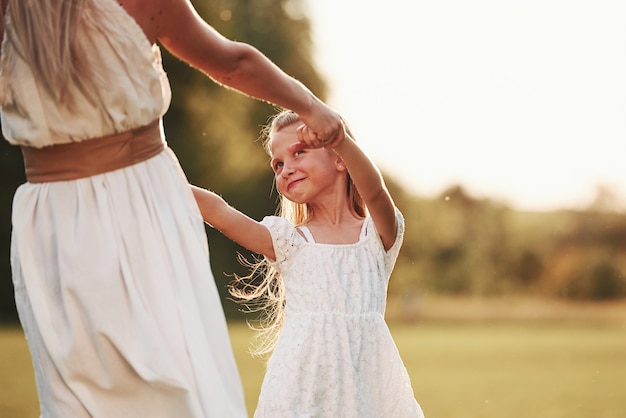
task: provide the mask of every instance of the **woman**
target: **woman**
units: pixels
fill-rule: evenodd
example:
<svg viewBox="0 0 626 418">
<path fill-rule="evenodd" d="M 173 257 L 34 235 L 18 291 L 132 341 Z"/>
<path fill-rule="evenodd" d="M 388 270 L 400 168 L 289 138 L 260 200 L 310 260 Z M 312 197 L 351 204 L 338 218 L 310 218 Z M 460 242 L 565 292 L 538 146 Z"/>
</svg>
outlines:
<svg viewBox="0 0 626 418">
<path fill-rule="evenodd" d="M 2 0 L 4 42 L 0 64 L 0 98 L 3 135 L 9 142 L 22 147 L 28 182 L 18 188 L 13 203 L 12 269 L 17 308 L 32 354 L 42 417 L 246 417 L 241 385 L 228 339 L 227 328 L 208 261 L 208 249 L 202 218 L 183 172 L 171 150 L 165 144 L 160 122 L 170 103 L 170 86 L 162 68 L 158 43 L 220 84 L 248 95 L 295 111 L 321 139 L 334 139 L 341 130 L 341 119 L 300 83 L 285 74 L 255 48 L 225 39 L 199 17 L 188 0 Z"/>
</svg>

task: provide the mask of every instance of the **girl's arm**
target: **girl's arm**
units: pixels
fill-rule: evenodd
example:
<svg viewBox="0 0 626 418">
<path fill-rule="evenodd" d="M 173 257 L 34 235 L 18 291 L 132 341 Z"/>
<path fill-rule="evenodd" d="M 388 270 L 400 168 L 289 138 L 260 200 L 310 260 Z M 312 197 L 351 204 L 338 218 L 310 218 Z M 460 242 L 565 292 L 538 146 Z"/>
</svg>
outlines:
<svg viewBox="0 0 626 418">
<path fill-rule="evenodd" d="M 335 138 L 342 128 L 341 120 L 338 114 L 327 106 L 314 95 L 301 83 L 288 75 L 254 47 L 248 44 L 229 40 L 221 35 L 198 15 L 189 0 L 144 0 L 145 7 L 154 10 L 153 16 L 156 21 L 156 38 L 165 48 L 184 61 L 205 73 L 218 83 L 237 90 L 247 95 L 296 112 L 307 125 L 321 138 Z"/>
<path fill-rule="evenodd" d="M 229 238 L 250 251 L 261 254 L 272 260 L 275 260 L 275 255 L 270 233 L 268 229 L 263 225 L 227 204 L 220 196 L 210 191 L 191 185 L 194 196 L 198 205 L 204 221 L 222 233 Z"/>
<path fill-rule="evenodd" d="M 362 150 L 351 136 L 346 131 L 345 139 L 334 146 L 334 150 L 342 159 L 359 193 L 363 198 L 382 241 L 385 250 L 389 250 L 396 240 L 397 230 L 397 221 L 395 213 L 395 205 L 391 196 L 388 191 L 381 173 L 375 164 Z"/>
<path fill-rule="evenodd" d="M 391 196 L 388 191 L 381 173 L 371 159 L 365 154 L 352 137 L 348 129 L 344 128 L 343 132 L 334 140 L 320 141 L 318 137 L 311 133 L 308 126 L 300 126 L 297 131 L 298 139 L 308 147 L 317 148 L 324 146 L 333 148 L 343 161 L 359 193 L 363 198 L 382 241 L 385 250 L 389 250 L 395 242 L 397 234 L 397 220 L 395 214 L 395 205 Z"/>
</svg>

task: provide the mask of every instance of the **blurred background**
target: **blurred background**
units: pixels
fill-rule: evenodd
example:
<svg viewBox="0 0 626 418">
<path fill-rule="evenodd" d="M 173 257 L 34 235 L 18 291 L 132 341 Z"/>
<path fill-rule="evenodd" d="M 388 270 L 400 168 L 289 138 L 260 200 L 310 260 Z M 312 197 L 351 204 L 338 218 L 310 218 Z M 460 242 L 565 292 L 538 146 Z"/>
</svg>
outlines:
<svg viewBox="0 0 626 418">
<path fill-rule="evenodd" d="M 503 322 L 532 323 L 614 327 L 603 337 L 608 347 L 625 347 L 626 305 L 626 178 L 622 159 L 626 134 L 626 25 L 626 6 L 618 1 L 531 0 L 526 2 L 390 0 L 384 3 L 367 0 L 193 0 L 200 14 L 225 36 L 254 45 L 345 115 L 362 146 L 380 166 L 398 206 L 404 213 L 407 227 L 404 245 L 390 283 L 387 320 L 403 328 L 401 350 L 412 350 L 416 342 L 414 325 L 423 325 L 424 341 L 439 341 L 438 330 L 428 326 L 457 320 L 496 327 Z M 276 109 L 218 86 L 164 51 L 164 64 L 173 88 L 173 103 L 164 121 L 168 142 L 178 156 L 190 182 L 216 191 L 234 206 L 258 220 L 275 212 L 277 200 L 268 159 L 258 141 L 260 129 Z M 20 151 L 3 141 L 0 145 L 0 320 L 6 324 L 17 324 L 9 262 L 11 201 L 16 188 L 25 181 Z M 246 318 L 239 306 L 226 297 L 231 273 L 245 274 L 247 270 L 236 261 L 237 254 L 251 255 L 208 227 L 212 266 L 228 318 L 234 324 Z M 625 394 L 623 382 L 602 392 L 612 400 Z M 578 416 L 617 417 L 619 412 L 609 409 Z M 626 352 L 612 353 L 612 365 L 626 363 Z M 450 344 L 464 346 L 469 340 L 460 340 Z M 510 416 L 496 413 L 475 416 Z M 567 416 L 559 413 L 533 416 Z"/>
<path fill-rule="evenodd" d="M 626 16 L 626 4 L 618 0 L 584 1 L 552 0 L 526 0 L 522 2 L 443 0 L 432 2 L 413 0 L 389 0 L 382 5 L 371 0 L 315 0 L 309 7 L 313 22 L 316 61 L 330 86 L 329 98 L 355 126 L 359 138 L 383 166 L 413 192 L 433 196 L 452 183 L 461 182 L 472 195 L 495 197 L 520 209 L 547 210 L 564 207 L 584 209 L 595 199 L 598 186 L 611 187 L 623 207 L 626 185 L 622 160 L 626 105 L 626 53 L 626 27 L 621 23 Z"/>
<path fill-rule="evenodd" d="M 406 240 L 389 289 L 390 302 L 407 304 L 401 311 L 418 310 L 421 295 L 492 296 L 518 295 L 577 301 L 612 301 L 626 298 L 626 175 L 622 168 L 626 123 L 626 27 L 621 24 L 626 6 L 619 2 L 532 1 L 508 6 L 489 0 L 431 2 L 392 0 L 384 4 L 352 0 L 219 0 L 193 2 L 201 14 L 228 38 L 250 42 L 345 115 L 360 142 L 384 172 L 397 203 L 407 219 Z M 258 141 L 259 131 L 276 109 L 213 84 L 204 76 L 165 53 L 165 66 L 173 87 L 173 102 L 165 121 L 168 142 L 176 152 L 191 182 L 221 193 L 231 204 L 258 219 L 275 211 L 277 199 L 267 158 Z M 16 188 L 24 179 L 20 150 L 2 141 L 0 148 L 0 261 L 0 316 L 8 322 L 15 319 L 9 261 L 11 200 Z M 245 273 L 234 256 L 243 250 L 209 229 L 212 262 L 218 283 L 223 291 L 231 273 Z M 225 307 L 230 318 L 240 317 L 237 306 L 225 298 Z"/>
</svg>

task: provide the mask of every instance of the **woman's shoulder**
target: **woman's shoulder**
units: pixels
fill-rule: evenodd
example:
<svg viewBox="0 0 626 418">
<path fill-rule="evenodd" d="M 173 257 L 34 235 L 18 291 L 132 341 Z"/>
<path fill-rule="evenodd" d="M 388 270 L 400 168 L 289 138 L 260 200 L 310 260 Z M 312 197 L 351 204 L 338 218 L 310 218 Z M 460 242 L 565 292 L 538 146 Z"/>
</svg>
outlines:
<svg viewBox="0 0 626 418">
<path fill-rule="evenodd" d="M 146 37 L 152 45 L 156 42 L 158 31 L 159 16 L 170 12 L 162 10 L 161 0 L 150 0 L 149 2 L 145 0 L 113 0 L 119 3 L 126 12 L 137 24 L 143 31 Z"/>
</svg>

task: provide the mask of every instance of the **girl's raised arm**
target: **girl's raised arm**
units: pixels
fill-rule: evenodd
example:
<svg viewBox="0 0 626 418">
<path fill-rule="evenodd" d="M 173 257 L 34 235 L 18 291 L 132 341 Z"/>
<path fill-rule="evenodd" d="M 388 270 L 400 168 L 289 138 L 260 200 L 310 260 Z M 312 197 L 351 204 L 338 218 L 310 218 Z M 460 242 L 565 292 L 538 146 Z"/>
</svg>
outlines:
<svg viewBox="0 0 626 418">
<path fill-rule="evenodd" d="M 382 241 L 384 247 L 387 251 L 395 243 L 397 232 L 397 222 L 395 214 L 395 205 L 391 196 L 388 191 L 381 173 L 375 164 L 362 150 L 348 132 L 345 132 L 345 138 L 334 145 L 334 150 L 342 159 L 359 193 L 363 198 Z"/>
<path fill-rule="evenodd" d="M 232 207 L 222 198 L 215 193 L 199 187 L 191 185 L 193 193 L 203 218 L 206 223 L 213 227 L 238 244 L 251 251 L 266 256 L 268 259 L 275 260 L 275 255 L 271 236 L 269 231 L 265 226 Z"/>
</svg>

